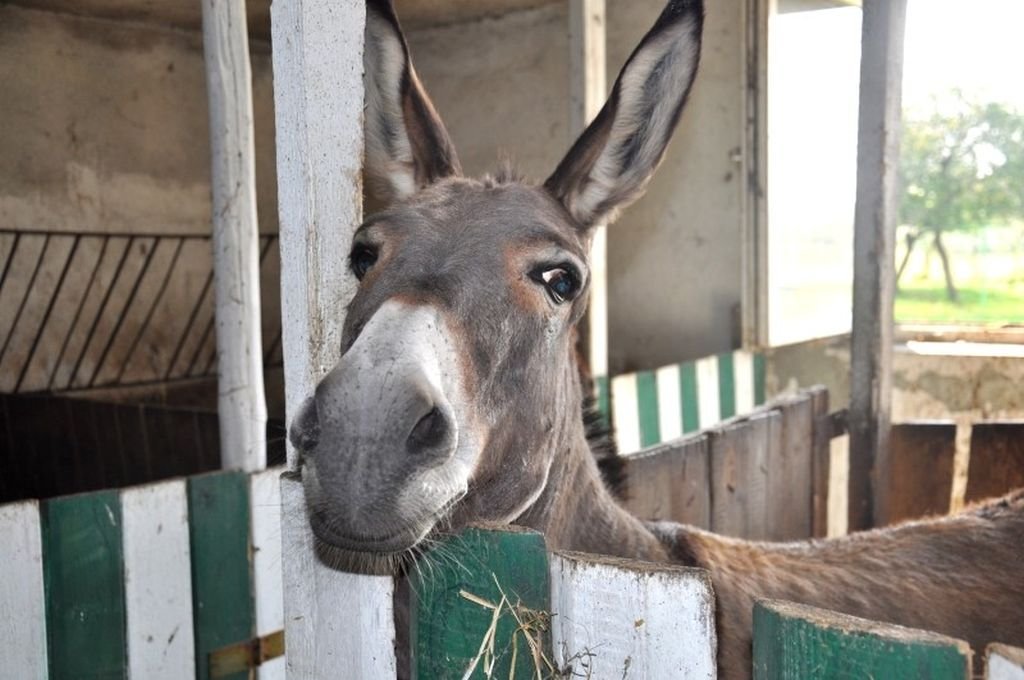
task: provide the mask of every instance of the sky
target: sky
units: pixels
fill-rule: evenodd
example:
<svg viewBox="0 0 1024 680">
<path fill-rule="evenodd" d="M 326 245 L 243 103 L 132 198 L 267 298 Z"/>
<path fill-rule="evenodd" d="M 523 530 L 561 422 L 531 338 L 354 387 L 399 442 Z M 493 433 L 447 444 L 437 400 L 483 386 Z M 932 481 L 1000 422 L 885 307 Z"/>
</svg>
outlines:
<svg viewBox="0 0 1024 680">
<path fill-rule="evenodd" d="M 926 113 L 931 110 L 934 95 L 958 88 L 971 99 L 1009 103 L 1024 111 L 1024 41 L 1020 38 L 1024 25 L 1024 0 L 909 0 L 906 25 L 903 99 L 905 111 L 910 115 Z"/>
</svg>

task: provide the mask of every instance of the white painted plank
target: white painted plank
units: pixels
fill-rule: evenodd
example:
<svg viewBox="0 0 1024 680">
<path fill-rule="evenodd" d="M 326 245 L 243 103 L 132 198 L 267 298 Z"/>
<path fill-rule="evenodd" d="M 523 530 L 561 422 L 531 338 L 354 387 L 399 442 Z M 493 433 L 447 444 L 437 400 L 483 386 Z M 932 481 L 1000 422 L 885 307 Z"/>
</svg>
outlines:
<svg viewBox="0 0 1024 680">
<path fill-rule="evenodd" d="M 600 111 L 607 95 L 605 0 L 569 0 L 570 76 L 570 134 L 579 135 Z M 607 282 L 607 234 L 605 225 L 598 225 L 594 230 L 591 248 L 590 275 L 590 296 L 586 319 L 587 329 L 587 357 L 591 374 L 596 377 L 608 375 Z"/>
<path fill-rule="evenodd" d="M 630 373 L 614 377 L 611 381 L 612 417 L 616 441 L 620 452 L 624 454 L 633 453 L 641 449 L 641 441 L 639 417 L 639 409 L 636 374 Z"/>
<path fill-rule="evenodd" d="M 987 648 L 986 680 L 1024 680 L 1024 649 L 1012 647 L 1000 644 L 992 644 Z"/>
<path fill-rule="evenodd" d="M 680 369 L 678 363 L 660 368 L 656 372 L 658 403 L 659 431 L 663 442 L 671 441 L 682 436 L 683 432 Z"/>
<path fill-rule="evenodd" d="M 753 410 L 755 406 L 754 377 L 754 366 L 753 355 L 749 352 L 737 349 L 733 354 L 734 378 L 734 390 L 736 410 L 736 414 L 745 414 Z"/>
<path fill-rule="evenodd" d="M 265 432 L 267 416 L 263 382 L 260 277 L 252 93 L 245 0 L 201 0 L 211 145 L 213 216 L 212 242 L 215 277 L 215 309 L 218 368 L 218 403 L 222 468 L 256 471 L 266 467 Z"/>
<path fill-rule="evenodd" d="M 698 402 L 699 424 L 702 429 L 713 426 L 721 420 L 720 413 L 718 377 L 718 363 L 715 355 L 696 361 L 696 371 Z"/>
<path fill-rule="evenodd" d="M 124 575 L 129 678 L 143 680 L 175 680 L 192 677 L 195 669 L 191 569 L 186 483 L 183 479 L 163 483 L 127 489 L 121 492 L 123 523 Z"/>
<path fill-rule="evenodd" d="M 362 202 L 361 171 L 363 152 L 363 50 L 366 0 L 276 0 L 271 6 L 281 261 L 281 297 L 287 422 L 291 420 L 303 401 L 312 395 L 317 382 L 339 359 L 344 310 L 354 293 L 355 281 L 345 266 L 353 232 L 361 222 Z M 296 469 L 296 451 L 288 444 L 289 469 Z"/>
<path fill-rule="evenodd" d="M 250 475 L 251 533 L 253 548 L 253 570 L 256 635 L 262 637 L 284 628 L 280 476 L 283 468 L 273 468 Z M 267 661 L 258 668 L 258 680 L 285 680 L 285 661 L 282 657 Z"/>
<path fill-rule="evenodd" d="M 0 673 L 5 677 L 43 680 L 48 677 L 44 594 L 39 507 L 35 500 L 0 506 L 0 562 L 4 572 L 0 582 Z"/>
<path fill-rule="evenodd" d="M 352 678 L 363 680 L 394 680 L 397 671 L 394 650 L 395 634 L 392 599 L 393 578 L 359 576 L 330 569 L 317 559 L 314 552 L 314 538 L 307 518 L 302 484 L 291 472 L 281 476 L 283 550 L 285 555 L 284 574 L 287 596 L 285 602 L 285 627 L 287 674 L 289 680 L 346 680 Z"/>
<path fill-rule="evenodd" d="M 586 677 L 644 680 L 714 678 L 716 674 L 714 614 L 714 602 L 709 575 L 701 570 L 573 553 L 553 553 L 550 562 L 552 598 L 552 630 L 556 662 L 561 667 L 571 666 Z"/>
</svg>

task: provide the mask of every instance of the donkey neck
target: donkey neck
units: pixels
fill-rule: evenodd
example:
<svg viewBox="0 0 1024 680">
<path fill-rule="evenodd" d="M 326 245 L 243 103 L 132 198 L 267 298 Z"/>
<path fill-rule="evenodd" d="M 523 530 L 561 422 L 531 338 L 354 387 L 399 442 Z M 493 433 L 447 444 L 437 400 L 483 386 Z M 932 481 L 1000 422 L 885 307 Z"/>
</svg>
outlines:
<svg viewBox="0 0 1024 680">
<path fill-rule="evenodd" d="M 536 501 L 514 523 L 541 531 L 551 549 L 570 550 L 652 561 L 669 561 L 669 554 L 662 544 L 644 524 L 619 505 L 607 490 L 590 450 L 579 414 L 579 399 L 569 425 L 562 434 L 549 442 L 553 460 L 545 487 Z"/>
</svg>

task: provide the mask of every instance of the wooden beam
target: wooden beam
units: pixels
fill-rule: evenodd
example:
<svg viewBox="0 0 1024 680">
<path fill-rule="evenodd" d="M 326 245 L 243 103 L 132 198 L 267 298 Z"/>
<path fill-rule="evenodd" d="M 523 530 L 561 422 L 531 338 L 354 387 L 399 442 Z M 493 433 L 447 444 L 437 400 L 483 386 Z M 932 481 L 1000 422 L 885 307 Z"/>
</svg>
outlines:
<svg viewBox="0 0 1024 680">
<path fill-rule="evenodd" d="M 904 26 L 907 0 L 865 0 L 863 9 L 856 204 L 855 209 L 853 314 L 852 328 L 850 423 L 849 530 L 867 529 L 873 525 L 877 503 L 885 504 L 876 494 L 884 493 L 876 480 L 887 470 L 891 395 L 891 371 L 893 331 L 894 253 L 893 247 L 898 205 L 897 197 Z"/>
<path fill-rule="evenodd" d="M 602 107 L 607 96 L 606 73 L 606 25 L 605 0 L 570 0 L 569 19 L 570 53 L 570 136 L 580 135 Z M 580 345 L 589 363 L 591 375 L 601 377 L 608 376 L 607 303 L 607 270 L 606 263 L 607 241 L 606 226 L 600 225 L 595 228 L 591 249 L 590 278 L 590 298 L 587 314 L 580 324 Z"/>
<path fill-rule="evenodd" d="M 317 381 L 338 361 L 344 311 L 355 290 L 355 282 L 345 269 L 346 256 L 354 230 L 361 221 L 363 134 L 363 53 L 365 18 L 365 0 L 276 0 L 271 7 L 281 256 L 281 292 L 286 408 L 289 423 L 303 401 L 312 395 Z M 288 467 L 295 472 L 282 476 L 282 549 L 285 595 L 286 666 L 289 680 L 328 680 L 334 678 L 395 678 L 392 578 L 359 576 L 334 571 L 317 558 L 299 473 L 297 451 L 288 445 Z"/>
<path fill-rule="evenodd" d="M 212 164 L 213 230 L 212 237 L 215 280 L 215 308 L 218 369 L 218 409 L 220 421 L 221 461 L 223 468 L 253 471 L 266 467 L 266 405 L 263 379 L 260 283 L 251 72 L 244 0 L 202 0 L 204 50 L 207 82 Z"/>
</svg>

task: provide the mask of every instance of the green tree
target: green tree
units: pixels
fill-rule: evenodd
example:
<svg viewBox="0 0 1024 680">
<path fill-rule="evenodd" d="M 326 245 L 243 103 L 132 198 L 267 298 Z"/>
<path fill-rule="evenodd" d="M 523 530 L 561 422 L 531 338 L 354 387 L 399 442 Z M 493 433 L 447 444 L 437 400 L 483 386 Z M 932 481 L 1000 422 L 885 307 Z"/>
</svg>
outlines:
<svg viewBox="0 0 1024 680">
<path fill-rule="evenodd" d="M 952 301 L 959 300 L 948 256 L 942 237 L 946 232 L 974 230 L 979 227 L 1007 222 L 1024 216 L 1024 115 L 998 103 L 971 104 L 959 96 L 953 113 L 936 113 L 924 120 L 904 120 L 902 138 L 901 172 L 904 190 L 901 208 L 901 222 L 909 227 L 906 252 L 897 270 L 897 284 L 906 266 L 915 242 L 928 235 L 943 265 L 947 296 Z"/>
</svg>

